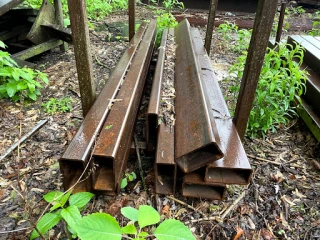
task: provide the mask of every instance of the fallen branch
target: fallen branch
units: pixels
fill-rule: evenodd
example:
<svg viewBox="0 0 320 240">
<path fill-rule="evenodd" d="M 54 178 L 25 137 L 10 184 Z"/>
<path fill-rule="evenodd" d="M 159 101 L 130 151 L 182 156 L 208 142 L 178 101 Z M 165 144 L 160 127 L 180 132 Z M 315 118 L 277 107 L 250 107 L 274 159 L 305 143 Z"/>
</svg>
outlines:
<svg viewBox="0 0 320 240">
<path fill-rule="evenodd" d="M 247 154 L 248 157 L 254 159 L 261 161 L 263 161 L 274 164 L 274 165 L 278 165 L 279 166 L 283 164 L 281 163 L 280 163 L 269 160 L 262 158 Z"/>
<path fill-rule="evenodd" d="M 30 137 L 36 132 L 44 126 L 47 122 L 47 120 L 41 120 L 30 132 L 26 134 L 20 139 L 9 148 L 4 154 L 5 155 L 0 156 L 0 162 L 5 158 L 14 150 L 21 144 Z"/>
<path fill-rule="evenodd" d="M 96 55 L 95 53 L 94 55 L 95 59 L 99 65 L 104 67 L 110 70 L 111 70 L 111 68 L 101 62 Z"/>
<path fill-rule="evenodd" d="M 167 198 L 176 202 L 196 212 L 202 215 L 202 216 L 206 216 L 203 212 L 199 210 L 184 202 L 180 200 L 175 198 L 172 196 L 166 196 Z"/>
<path fill-rule="evenodd" d="M 144 190 L 146 191 L 146 195 L 148 199 L 148 194 L 146 185 L 144 176 L 142 166 L 140 154 L 140 149 L 138 143 L 137 137 L 135 133 L 134 135 L 134 142 L 136 150 L 138 162 L 139 167 L 140 175 Z"/>
</svg>

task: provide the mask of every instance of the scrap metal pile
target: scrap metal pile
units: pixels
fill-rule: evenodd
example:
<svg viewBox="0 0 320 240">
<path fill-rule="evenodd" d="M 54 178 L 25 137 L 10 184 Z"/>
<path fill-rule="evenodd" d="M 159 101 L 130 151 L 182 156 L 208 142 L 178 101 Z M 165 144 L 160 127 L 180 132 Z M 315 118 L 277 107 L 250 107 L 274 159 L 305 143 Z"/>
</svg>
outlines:
<svg viewBox="0 0 320 240">
<path fill-rule="evenodd" d="M 155 175 L 155 192 L 162 194 L 174 194 L 178 189 L 178 179 L 182 179 L 181 193 L 185 196 L 220 200 L 224 198 L 226 190 L 226 184 L 248 184 L 251 177 L 252 171 L 239 137 L 230 115 L 204 47 L 199 31 L 190 27 L 188 21 L 184 20 L 174 29 L 164 30 L 158 53 L 158 58 L 153 81 L 147 116 L 147 151 L 154 151 L 155 159 L 154 167 Z M 133 138 L 135 121 L 137 116 L 155 41 L 156 29 L 156 21 L 151 21 L 148 25 L 143 23 L 131 41 L 129 47 L 123 55 L 109 80 L 85 118 L 80 128 L 60 160 L 60 166 L 63 177 L 63 184 L 65 189 L 75 186 L 74 191 L 88 191 L 110 195 L 117 195 L 120 190 L 120 184 L 123 177 Z"/>
</svg>

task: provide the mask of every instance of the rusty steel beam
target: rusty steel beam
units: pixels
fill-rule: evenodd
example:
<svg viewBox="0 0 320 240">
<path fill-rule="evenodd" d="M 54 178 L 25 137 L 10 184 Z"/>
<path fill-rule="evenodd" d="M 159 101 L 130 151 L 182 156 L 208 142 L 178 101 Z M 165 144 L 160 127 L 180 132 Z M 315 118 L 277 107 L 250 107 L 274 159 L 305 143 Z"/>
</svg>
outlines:
<svg viewBox="0 0 320 240">
<path fill-rule="evenodd" d="M 203 46 L 202 38 L 198 29 L 194 28 L 192 30 L 193 41 L 195 46 L 195 50 L 199 60 L 201 67 L 202 80 L 207 91 L 211 108 L 213 113 L 220 138 L 221 144 L 221 150 L 224 154 L 224 157 L 208 165 L 206 169 L 205 180 L 206 182 L 232 184 L 248 184 L 251 178 L 252 170 L 245 152 L 229 112 L 228 108 L 221 91 L 209 58 Z"/>
<path fill-rule="evenodd" d="M 56 23 L 62 28 L 64 27 L 64 20 L 62 6 L 62 0 L 54 0 L 54 4 L 55 12 Z M 68 46 L 66 42 L 64 42 L 60 47 L 60 48 L 62 51 L 66 51 L 68 48 Z M 71 35 L 71 32 L 70 33 Z"/>
<path fill-rule="evenodd" d="M 287 3 L 286 1 L 283 1 L 281 5 L 281 9 L 279 19 L 278 25 L 277 29 L 276 38 L 275 42 L 278 43 L 280 42 L 282 33 L 283 25 L 285 14 L 286 7 Z"/>
<path fill-rule="evenodd" d="M 135 9 L 136 1 L 134 0 L 129 0 L 128 9 L 129 7 L 129 42 L 132 39 L 135 33 Z"/>
<path fill-rule="evenodd" d="M 161 194 L 174 194 L 176 186 L 176 176 L 177 170 L 176 165 L 174 159 L 174 129 L 168 126 L 163 123 L 161 123 L 159 127 L 158 136 L 158 141 L 157 145 L 155 163 L 154 167 L 155 175 L 155 192 Z"/>
<path fill-rule="evenodd" d="M 211 44 L 212 40 L 212 36 L 214 27 L 216 12 L 218 4 L 218 0 L 210 0 L 210 5 L 208 21 L 207 26 L 205 41 L 205 47 L 208 55 L 210 55 Z"/>
<path fill-rule="evenodd" d="M 93 174 L 93 191 L 110 195 L 117 195 L 120 190 L 120 185 L 126 166 L 127 159 L 129 155 L 134 129 L 135 122 L 138 112 L 144 86 L 154 46 L 156 33 L 156 21 L 152 20 L 149 25 L 135 57 L 131 64 L 130 68 L 117 96 L 119 100 L 114 103 L 101 131 L 93 155 L 93 163 L 96 169 Z"/>
<path fill-rule="evenodd" d="M 160 44 L 155 72 L 150 96 L 149 104 L 147 114 L 146 134 L 147 146 L 148 150 L 154 150 L 156 145 L 158 125 L 158 121 L 159 109 L 161 97 L 161 91 L 163 71 L 165 58 L 165 52 L 168 30 L 164 29 L 162 35 L 162 39 Z"/>
<path fill-rule="evenodd" d="M 267 47 L 276 11 L 277 10 L 278 0 L 259 0 L 258 7 L 255 19 L 254 26 L 249 47 L 239 93 L 234 116 L 234 122 L 238 132 L 241 140 L 244 138 L 246 130 L 248 120 L 254 99 L 258 81 L 263 63 L 265 54 Z"/>
<path fill-rule="evenodd" d="M 17 6 L 24 1 L 22 0 L 1 0 L 0 3 L 0 16 L 2 15 L 11 9 Z"/>
<path fill-rule="evenodd" d="M 204 174 L 204 172 L 201 168 L 201 171 L 198 171 L 190 173 L 185 174 L 183 178 L 182 191 L 182 195 L 186 197 L 192 197 L 206 199 L 217 200 L 221 200 L 225 197 L 226 193 L 226 185 L 224 184 L 210 183 L 204 182 L 203 178 Z"/>
<path fill-rule="evenodd" d="M 107 116 L 110 111 L 110 107 L 117 94 L 123 80 L 140 43 L 145 33 L 146 27 L 146 23 L 143 23 L 131 41 L 129 47 L 122 56 L 112 74 L 93 105 L 84 119 L 78 131 L 74 137 L 60 160 L 60 167 L 63 178 L 63 183 L 64 189 L 69 189 L 80 176 L 84 170 L 90 155 L 91 151 L 95 144 L 95 140 L 100 131 Z M 90 183 L 86 185 L 82 184 L 82 191 L 90 191 Z M 90 178 L 87 178 L 85 182 L 89 182 Z"/>
<path fill-rule="evenodd" d="M 320 75 L 320 42 L 315 38 L 311 36 L 292 35 L 288 37 L 288 44 L 290 44 L 294 46 L 297 44 L 301 45 L 305 50 L 304 58 L 303 61 L 314 71 L 319 75 Z"/>
<path fill-rule="evenodd" d="M 175 107 L 176 111 L 175 134 L 175 158 L 177 165 L 181 168 L 184 173 L 189 173 L 223 157 L 223 154 L 220 149 L 220 142 L 215 123 L 206 94 L 206 91 L 201 80 L 201 68 L 195 54 L 190 31 L 190 26 L 187 19 L 178 25 L 175 30 L 175 34 L 177 46 L 176 53 L 175 78 L 175 88 L 176 92 Z"/>
</svg>

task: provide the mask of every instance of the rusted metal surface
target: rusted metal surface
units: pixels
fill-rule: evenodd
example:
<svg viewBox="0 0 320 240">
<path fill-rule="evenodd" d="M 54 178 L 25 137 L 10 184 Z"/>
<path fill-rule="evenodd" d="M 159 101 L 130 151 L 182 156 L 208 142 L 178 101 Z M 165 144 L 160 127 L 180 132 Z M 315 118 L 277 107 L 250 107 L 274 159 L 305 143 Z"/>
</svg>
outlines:
<svg viewBox="0 0 320 240">
<path fill-rule="evenodd" d="M 279 43 L 281 39 L 282 32 L 284 19 L 285 15 L 285 13 L 287 2 L 285 1 L 284 0 L 281 4 L 281 8 L 278 24 L 276 36 L 276 43 Z"/>
<path fill-rule="evenodd" d="M 24 1 L 22 0 L 0 0 L 0 16 L 7 12 L 8 11 L 12 8 L 16 7 L 17 6 Z"/>
<path fill-rule="evenodd" d="M 78 79 L 80 91 L 83 116 L 86 116 L 89 110 L 92 106 L 96 98 L 95 85 L 93 75 L 93 69 L 91 52 L 90 45 L 89 31 L 87 21 L 86 4 L 85 0 L 68 0 L 68 6 L 71 25 L 75 56 Z"/>
<path fill-rule="evenodd" d="M 244 138 L 245 133 L 249 116 L 251 110 L 262 66 L 272 27 L 277 7 L 278 0 L 260 0 L 259 2 L 250 43 L 247 56 L 239 93 L 234 116 L 234 122 L 241 140 Z"/>
<path fill-rule="evenodd" d="M 211 44 L 212 40 L 212 36 L 214 27 L 216 12 L 218 5 L 218 0 L 210 0 L 209 14 L 207 26 L 205 41 L 205 48 L 208 54 L 209 56 L 210 54 Z"/>
<path fill-rule="evenodd" d="M 185 174 L 183 178 L 182 191 L 182 195 L 186 197 L 192 197 L 209 199 L 216 200 L 221 200 L 225 197 L 226 191 L 226 185 L 224 184 L 210 183 L 204 182 L 203 178 L 204 174 L 204 170 L 202 168 L 201 171 L 194 172 Z"/>
<path fill-rule="evenodd" d="M 134 129 L 135 121 L 138 112 L 146 77 L 148 71 L 156 34 L 156 21 L 151 21 L 147 29 L 144 37 L 141 43 L 124 81 L 117 96 L 120 101 L 116 101 L 113 105 L 105 123 L 100 133 L 93 155 L 93 161 L 96 169 L 93 175 L 93 190 L 99 192 L 111 195 L 115 195 L 119 193 L 120 189 L 120 184 L 126 165 L 127 159 L 129 155 Z"/>
<path fill-rule="evenodd" d="M 165 58 L 165 54 L 166 42 L 168 33 L 168 29 L 164 29 L 162 34 L 162 38 L 159 49 L 156 67 L 151 91 L 149 103 L 147 115 L 147 127 L 146 138 L 147 142 L 148 150 L 154 150 L 156 145 L 158 126 L 158 119 L 160 102 L 161 98 L 161 94 L 162 78 Z"/>
<path fill-rule="evenodd" d="M 154 170 L 155 172 L 155 192 L 161 194 L 174 194 L 176 185 L 176 171 L 177 173 L 176 165 L 174 159 L 174 129 L 168 126 L 163 123 L 161 123 L 159 127 L 158 135 L 158 139 L 156 153 Z"/>
<path fill-rule="evenodd" d="M 315 38 L 311 36 L 310 36 L 291 35 L 288 39 L 288 43 L 294 45 L 298 43 L 299 44 L 304 47 L 305 51 L 304 58 L 304 62 L 318 74 L 320 74 L 320 45 L 319 41 Z"/>
<path fill-rule="evenodd" d="M 49 32 L 57 38 L 64 41 L 64 42 L 71 43 L 72 43 L 72 34 L 70 29 L 69 28 L 65 28 L 59 25 L 51 24 L 45 24 L 40 26 L 46 28 L 48 32 Z M 65 49 L 64 46 L 63 49 Z"/>
<path fill-rule="evenodd" d="M 61 40 L 56 39 L 52 39 L 48 41 L 32 47 L 17 53 L 12 55 L 12 56 L 21 60 L 25 60 L 35 56 L 59 46 L 63 43 Z"/>
<path fill-rule="evenodd" d="M 302 99 L 302 106 L 297 109 L 298 111 L 299 116 L 302 118 L 310 130 L 319 142 L 320 142 L 320 120 L 319 115 L 318 115 L 314 112 L 313 108 Z"/>
<path fill-rule="evenodd" d="M 62 6 L 62 0 L 54 0 L 55 16 L 56 22 L 62 29 L 64 26 L 64 20 Z M 66 51 L 68 48 L 68 46 L 66 42 L 64 42 L 60 47 L 60 48 L 62 51 Z M 71 38 L 70 38 L 71 40 L 73 39 Z M 62 38 L 61 40 L 63 40 Z M 71 35 L 71 32 L 70 33 Z"/>
<path fill-rule="evenodd" d="M 220 142 L 215 123 L 201 78 L 201 70 L 194 51 L 190 31 L 190 26 L 187 19 L 178 25 L 175 30 L 175 34 L 177 46 L 176 53 L 175 78 L 175 88 L 176 92 L 175 107 L 176 111 L 175 134 L 175 159 L 178 166 L 186 173 L 191 172 L 221 158 L 223 154 L 220 149 Z"/>
<path fill-rule="evenodd" d="M 124 53 L 106 84 L 102 90 L 94 104 L 84 119 L 78 131 L 74 137 L 60 160 L 60 167 L 63 177 L 63 184 L 65 189 L 68 189 L 74 181 L 71 179 L 76 178 L 77 174 L 84 170 L 92 148 L 94 147 L 96 137 L 99 133 L 102 127 L 107 115 L 110 111 L 110 107 L 112 103 L 113 99 L 115 99 L 122 82 L 139 45 L 145 33 L 146 27 L 146 23 L 140 25 L 140 27 L 133 39 L 130 42 L 130 46 Z M 86 182 L 90 181 L 89 177 Z M 89 188 L 84 190 L 89 190 Z"/>
<path fill-rule="evenodd" d="M 55 11 L 54 6 L 48 1 L 50 0 L 43 0 L 39 13 L 29 33 L 28 33 L 27 37 L 32 43 L 36 44 L 40 44 L 45 42 L 49 40 L 53 37 L 48 33 L 40 26 L 43 24 L 55 24 L 56 22 Z"/>
<path fill-rule="evenodd" d="M 198 29 L 192 28 L 192 34 L 195 46 L 195 50 L 199 60 L 201 67 L 202 80 L 207 91 L 211 108 L 213 113 L 220 138 L 221 144 L 221 150 L 224 154 L 224 157 L 208 165 L 206 169 L 205 181 L 214 183 L 237 184 L 248 184 L 251 178 L 252 170 L 238 134 L 231 117 L 227 106 L 210 62 L 210 59 L 205 51 L 200 33 Z"/>
<path fill-rule="evenodd" d="M 128 5 L 129 11 L 129 42 L 132 39 L 135 33 L 135 9 L 136 1 L 134 0 L 129 0 L 129 7 Z"/>
</svg>

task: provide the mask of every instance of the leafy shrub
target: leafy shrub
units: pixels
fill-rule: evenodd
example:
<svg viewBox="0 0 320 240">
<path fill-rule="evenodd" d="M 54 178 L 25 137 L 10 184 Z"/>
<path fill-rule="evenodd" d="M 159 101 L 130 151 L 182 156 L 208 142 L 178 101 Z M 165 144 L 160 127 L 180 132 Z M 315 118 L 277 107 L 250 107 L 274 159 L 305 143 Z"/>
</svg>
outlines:
<svg viewBox="0 0 320 240">
<path fill-rule="evenodd" d="M 184 9 L 184 5 L 183 2 L 181 2 L 177 0 L 164 0 L 162 3 L 162 5 L 167 12 L 172 12 L 170 11 L 174 8 Z"/>
<path fill-rule="evenodd" d="M 42 73 L 37 70 L 33 70 L 29 68 L 19 68 L 16 62 L 11 58 L 9 53 L 4 51 L 0 50 L 0 99 L 5 98 L 10 98 L 15 101 L 19 100 L 21 95 L 25 99 L 36 100 L 40 93 L 40 89 L 42 88 L 42 84 L 38 81 L 41 80 L 47 84 L 48 80 L 46 74 Z M 4 43 L 0 41 L 0 48 L 5 48 Z"/>
<path fill-rule="evenodd" d="M 175 27 L 178 23 L 174 17 L 170 12 L 168 13 L 163 12 L 165 11 L 157 11 L 157 35 L 156 44 L 158 45 L 160 44 L 163 30 L 166 29 Z"/>
<path fill-rule="evenodd" d="M 60 99 L 52 98 L 51 98 L 46 102 L 42 103 L 42 106 L 46 112 L 50 114 L 59 113 L 63 112 L 72 111 L 72 107 L 71 102 L 72 104 L 71 98 L 68 97 Z"/>
<path fill-rule="evenodd" d="M 314 36 L 320 36 L 320 23 L 319 21 L 315 21 L 313 22 L 313 26 L 312 30 L 309 31 L 309 35 Z"/>
<path fill-rule="evenodd" d="M 268 49 L 265 58 L 257 88 L 255 98 L 248 122 L 247 133 L 251 137 L 255 137 L 260 135 L 264 136 L 269 131 L 275 132 L 279 126 L 288 122 L 288 119 L 296 115 L 295 107 L 290 105 L 291 102 L 295 100 L 295 95 L 300 102 L 300 97 L 305 91 L 305 83 L 307 78 L 307 74 L 305 70 L 299 70 L 303 60 L 304 54 L 303 48 L 298 45 L 294 47 L 288 44 L 283 44 L 274 49 Z M 245 64 L 247 52 L 243 52 L 243 54 L 237 58 L 235 64 L 229 68 L 230 93 L 232 97 L 228 99 L 231 105 L 231 108 L 234 110 L 236 104 L 236 100 L 240 89 L 240 82 Z"/>
<path fill-rule="evenodd" d="M 108 214 L 102 213 L 96 213 L 90 214 L 84 217 L 81 216 L 80 210 L 84 208 L 94 195 L 88 192 L 82 192 L 71 195 L 71 191 L 64 193 L 57 191 L 53 191 L 44 195 L 44 199 L 51 204 L 50 213 L 47 213 L 41 217 L 36 226 L 40 234 L 44 234 L 59 223 L 62 220 L 66 222 L 67 228 L 71 233 L 73 238 L 79 237 L 80 239 L 87 240 L 106 239 L 110 240 L 133 239 L 144 239 L 156 237 L 159 240 L 195 240 L 195 238 L 187 227 L 178 220 L 170 219 L 163 221 L 156 229 L 148 227 L 160 223 L 160 214 L 153 208 L 146 205 L 140 205 L 138 210 L 131 207 L 123 207 L 121 210 L 122 215 L 130 220 L 126 226 L 121 227 L 115 218 Z M 34 229 L 30 237 L 31 240 L 39 237 L 39 233 Z M 69 207 L 64 207 L 68 201 Z"/>
</svg>

